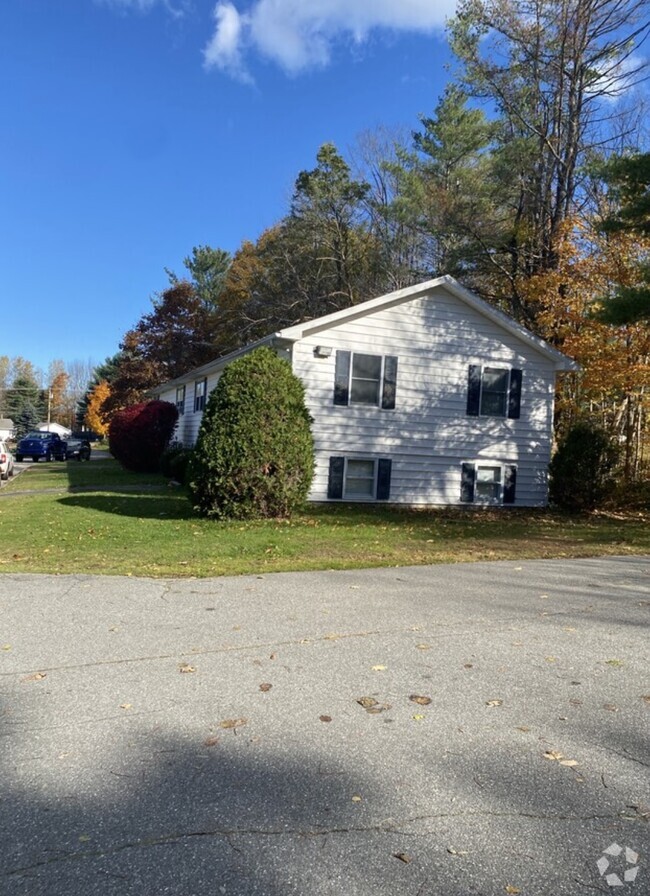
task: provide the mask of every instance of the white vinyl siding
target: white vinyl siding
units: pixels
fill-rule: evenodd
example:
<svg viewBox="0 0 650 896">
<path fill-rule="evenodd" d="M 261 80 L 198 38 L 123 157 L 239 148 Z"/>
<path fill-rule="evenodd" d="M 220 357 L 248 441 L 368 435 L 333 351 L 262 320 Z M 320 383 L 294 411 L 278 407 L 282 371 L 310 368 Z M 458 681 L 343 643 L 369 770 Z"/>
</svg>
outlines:
<svg viewBox="0 0 650 896">
<path fill-rule="evenodd" d="M 306 385 L 306 399 L 312 422 L 317 466 L 310 496 L 311 500 L 327 500 L 328 460 L 333 453 L 344 453 L 347 458 L 390 457 L 393 461 L 390 501 L 421 506 L 460 503 L 461 465 L 469 455 L 488 465 L 516 464 L 518 471 L 516 505 L 537 506 L 546 503 L 548 463 L 550 459 L 555 373 L 552 361 L 441 288 L 429 296 L 318 331 L 294 344 L 293 368 Z M 341 407 L 332 404 L 336 350 L 398 356 L 399 360 L 398 388 L 399 401 L 388 416 L 380 408 L 356 404 Z M 515 368 L 523 370 L 520 418 L 467 416 L 467 381 L 469 364 L 508 370 Z M 313 356 L 317 344 L 332 346 L 332 355 L 326 359 Z"/>
</svg>

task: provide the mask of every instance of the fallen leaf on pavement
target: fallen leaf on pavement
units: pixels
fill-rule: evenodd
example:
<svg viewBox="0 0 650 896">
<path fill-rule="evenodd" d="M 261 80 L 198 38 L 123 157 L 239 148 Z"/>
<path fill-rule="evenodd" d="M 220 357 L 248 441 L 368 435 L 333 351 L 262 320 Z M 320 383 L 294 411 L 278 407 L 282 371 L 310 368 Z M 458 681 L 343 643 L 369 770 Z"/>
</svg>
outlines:
<svg viewBox="0 0 650 896">
<path fill-rule="evenodd" d="M 378 701 L 371 697 L 367 696 L 362 697 L 357 699 L 357 703 L 367 709 L 368 708 L 378 705 Z"/>
<path fill-rule="evenodd" d="M 396 853 L 392 855 L 397 859 L 406 864 L 410 863 L 412 861 L 412 857 L 405 853 Z"/>
<path fill-rule="evenodd" d="M 641 698 L 644 702 L 650 704 L 650 694 L 646 694 L 648 695 L 642 695 Z"/>
<path fill-rule="evenodd" d="M 462 851 L 458 850 L 453 847 L 447 847 L 447 852 L 452 855 L 457 856 L 463 856 L 469 854 L 465 851 Z"/>
<path fill-rule="evenodd" d="M 220 740 L 218 736 L 211 736 L 206 738 L 204 742 L 204 746 L 209 747 L 215 746 L 219 744 Z"/>
<path fill-rule="evenodd" d="M 273 685 L 267 682 L 265 682 L 261 684 L 260 683 L 259 690 L 263 692 L 267 692 L 271 690 L 272 686 Z"/>
<path fill-rule="evenodd" d="M 386 671 L 387 667 L 384 665 L 376 665 L 371 667 L 372 671 Z"/>
<path fill-rule="evenodd" d="M 230 719 L 222 720 L 219 724 L 221 728 L 226 729 L 234 729 L 243 726 L 247 724 L 247 718 L 238 718 L 236 719 Z"/>
<path fill-rule="evenodd" d="M 416 645 L 416 648 L 420 650 L 429 650 L 431 645 L 423 643 L 421 644 Z"/>
<path fill-rule="evenodd" d="M 566 767 L 574 767 L 578 765 L 578 762 L 575 760 L 563 759 L 559 761 L 559 764 Z"/>
<path fill-rule="evenodd" d="M 619 710 L 618 706 L 616 704 L 610 703 L 606 703 L 602 705 L 604 709 L 611 712 L 618 712 Z"/>
<path fill-rule="evenodd" d="M 417 695 L 410 695 L 409 700 L 420 705 L 430 705 L 433 699 L 427 696 Z"/>
<path fill-rule="evenodd" d="M 182 673 L 192 673 L 196 672 L 196 668 L 189 664 L 181 664 L 179 668 L 179 672 Z"/>
<path fill-rule="evenodd" d="M 416 721 L 421 721 L 425 719 L 427 717 L 423 714 L 414 714 L 412 718 Z"/>
<path fill-rule="evenodd" d="M 360 802 L 362 801 L 362 797 L 360 795 L 356 794 L 352 796 L 351 801 L 354 802 Z"/>
<path fill-rule="evenodd" d="M 327 715 L 321 715 L 320 717 L 319 715 L 319 720 L 326 723 L 332 721 L 332 717 L 331 717 Z"/>
<path fill-rule="evenodd" d="M 502 705 L 503 704 L 503 700 L 499 699 L 491 699 L 493 700 L 486 701 L 486 705 L 490 707 L 497 707 Z"/>
<path fill-rule="evenodd" d="M 22 679 L 23 682 L 28 682 L 44 680 L 47 676 L 47 674 L 42 672 L 37 672 L 27 676 Z"/>
<path fill-rule="evenodd" d="M 132 704 L 128 703 L 122 703 L 124 704 L 120 704 L 120 708 L 127 710 L 132 708 Z"/>
<path fill-rule="evenodd" d="M 521 893 L 521 889 L 515 886 L 507 884 L 504 889 L 509 896 L 515 896 Z"/>
</svg>

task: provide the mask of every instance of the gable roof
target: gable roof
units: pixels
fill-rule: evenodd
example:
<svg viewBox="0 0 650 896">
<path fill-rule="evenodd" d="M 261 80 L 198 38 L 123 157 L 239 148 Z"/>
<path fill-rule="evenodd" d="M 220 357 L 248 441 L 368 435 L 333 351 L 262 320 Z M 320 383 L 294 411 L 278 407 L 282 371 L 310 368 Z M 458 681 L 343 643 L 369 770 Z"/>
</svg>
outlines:
<svg viewBox="0 0 650 896">
<path fill-rule="evenodd" d="M 513 318 L 502 312 L 459 284 L 452 276 L 445 275 L 413 286 L 407 287 L 328 315 L 281 330 L 278 334 L 284 338 L 293 341 L 316 333 L 323 329 L 362 317 L 374 312 L 398 306 L 425 296 L 435 289 L 442 288 L 480 314 L 529 345 L 554 362 L 556 370 L 575 370 L 580 366 L 567 356 L 516 322 Z"/>
<path fill-rule="evenodd" d="M 401 305 L 423 297 L 437 289 L 443 289 L 550 360 L 557 371 L 568 371 L 580 369 L 577 363 L 519 324 L 512 318 L 463 287 L 452 276 L 444 275 L 413 286 L 407 287 L 330 314 L 285 328 L 192 370 L 151 390 L 156 392 L 186 382 L 188 378 L 198 378 L 220 369 L 235 359 L 263 345 L 287 345 L 331 327 L 361 318 L 376 312 Z"/>
</svg>

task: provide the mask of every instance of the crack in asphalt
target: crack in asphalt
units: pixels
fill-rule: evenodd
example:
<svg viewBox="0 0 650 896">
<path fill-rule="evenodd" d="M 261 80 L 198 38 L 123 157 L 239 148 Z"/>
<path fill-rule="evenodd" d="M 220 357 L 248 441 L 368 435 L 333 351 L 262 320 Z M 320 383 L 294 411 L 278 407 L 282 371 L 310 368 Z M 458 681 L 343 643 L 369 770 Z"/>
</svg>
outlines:
<svg viewBox="0 0 650 896">
<path fill-rule="evenodd" d="M 459 818 L 520 818 L 541 821 L 570 821 L 575 822 L 628 820 L 637 822 L 639 818 L 623 813 L 583 816 L 571 814 L 562 815 L 519 812 L 473 811 L 467 812 L 449 812 L 417 816 L 397 822 L 390 818 L 379 824 L 360 826 L 322 827 L 306 828 L 217 828 L 205 830 L 181 832 L 129 841 L 102 850 L 84 850 L 46 858 L 28 865 L 6 871 L 5 877 L 18 876 L 52 864 L 107 857 L 131 849 L 143 849 L 177 843 L 191 838 L 224 838 L 236 852 L 242 852 L 230 842 L 230 838 L 252 836 L 275 837 L 295 836 L 313 838 L 344 834 L 397 834 L 403 836 L 423 836 L 434 832 L 408 830 L 409 826 L 429 821 Z"/>
</svg>

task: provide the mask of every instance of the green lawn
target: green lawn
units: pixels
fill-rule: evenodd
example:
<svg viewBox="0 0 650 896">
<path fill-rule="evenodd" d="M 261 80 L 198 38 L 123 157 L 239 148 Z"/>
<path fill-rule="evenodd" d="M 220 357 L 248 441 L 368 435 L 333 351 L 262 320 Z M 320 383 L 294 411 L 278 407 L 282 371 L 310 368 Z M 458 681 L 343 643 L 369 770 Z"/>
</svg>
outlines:
<svg viewBox="0 0 650 896">
<path fill-rule="evenodd" d="M 303 570 L 403 565 L 482 560 L 596 556 L 610 554 L 650 554 L 650 517 L 641 514 L 569 516 L 540 511 L 399 510 L 387 507 L 314 506 L 289 521 L 243 522 L 213 522 L 196 517 L 184 492 L 157 475 L 141 475 L 125 472 L 108 456 L 86 463 L 41 463 L 17 477 L 0 491 L 0 570 L 8 572 L 121 574 L 148 576 L 205 576 Z"/>
</svg>

